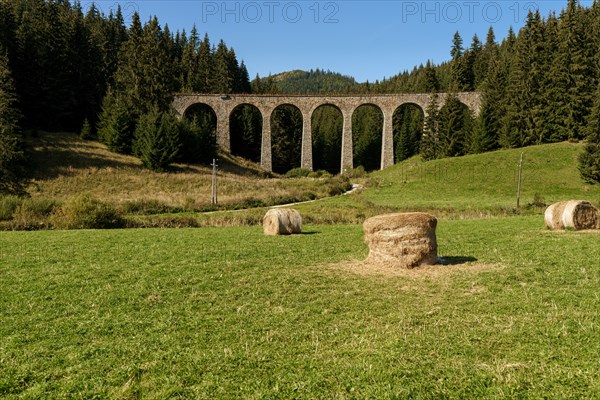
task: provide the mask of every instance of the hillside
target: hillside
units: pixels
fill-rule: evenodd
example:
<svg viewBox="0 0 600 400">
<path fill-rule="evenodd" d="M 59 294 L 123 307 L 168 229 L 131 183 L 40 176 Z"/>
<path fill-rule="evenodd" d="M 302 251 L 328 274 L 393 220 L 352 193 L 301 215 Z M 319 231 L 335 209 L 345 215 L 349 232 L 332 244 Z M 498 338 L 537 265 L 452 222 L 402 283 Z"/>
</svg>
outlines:
<svg viewBox="0 0 600 400">
<path fill-rule="evenodd" d="M 301 211 L 306 223 L 361 223 L 369 216 L 398 211 L 428 211 L 441 218 L 456 219 L 543 213 L 544 205 L 566 199 L 588 200 L 600 206 L 600 187 L 586 184 L 580 178 L 575 161 L 584 145 L 564 142 L 425 162 L 418 156 L 364 177 L 353 177 L 351 182 L 363 184 L 366 189 L 359 193 L 294 206 Z M 143 208 L 145 213 L 170 215 L 184 212 L 200 225 L 242 225 L 259 223 L 266 206 L 325 197 L 344 191 L 343 179 L 287 179 L 277 178 L 263 179 L 266 175 L 256 165 L 236 157 L 221 155 L 218 188 L 219 203 L 222 209 L 254 208 L 234 215 L 224 211 L 213 214 L 197 214 L 210 208 L 210 194 L 211 170 L 205 166 L 179 164 L 169 173 L 156 173 L 144 169 L 136 158 L 111 153 L 100 143 L 82 140 L 71 134 L 47 134 L 29 141 L 32 148 L 30 195 L 35 198 L 66 201 L 83 193 L 114 204 L 126 210 Z M 516 210 L 518 163 L 522 151 L 524 155 L 521 208 Z"/>
<path fill-rule="evenodd" d="M 355 91 L 358 85 L 354 78 L 329 71 L 325 71 L 317 69 L 308 71 L 296 70 L 281 73 L 271 76 L 277 84 L 278 90 L 282 93 L 292 93 L 296 94 L 315 93 L 346 93 Z"/>
<path fill-rule="evenodd" d="M 179 207 L 188 210 L 197 210 L 209 207 L 211 203 L 211 167 L 198 165 L 176 164 L 169 172 L 157 173 L 144 168 L 136 157 L 113 153 L 97 141 L 82 141 L 77 135 L 64 133 L 46 133 L 27 139 L 30 150 L 29 168 L 30 180 L 28 191 L 32 197 L 42 197 L 64 202 L 84 192 L 98 199 L 116 204 L 137 201 L 155 201 L 169 207 Z M 258 203 L 272 204 L 284 201 L 306 200 L 326 196 L 340 183 L 338 178 L 320 181 L 283 179 L 275 176 L 267 179 L 270 175 L 255 164 L 240 158 L 221 153 L 218 163 L 218 194 L 219 204 L 229 208 Z"/>
<path fill-rule="evenodd" d="M 567 199 L 589 200 L 600 206 L 600 187 L 587 184 L 581 180 L 577 167 L 577 157 L 584 145 L 564 142 L 517 149 L 502 150 L 481 154 L 423 162 L 420 157 L 414 157 L 385 170 L 372 173 L 365 183 L 369 188 L 357 195 L 323 201 L 318 204 L 301 206 L 302 211 L 318 222 L 326 222 L 328 218 L 337 218 L 347 222 L 361 222 L 366 217 L 380 213 L 398 211 L 429 211 L 443 217 L 458 218 L 467 218 L 494 215 L 514 215 L 516 207 L 518 167 L 521 151 L 524 155 L 520 213 L 543 213 L 545 204 Z"/>
</svg>

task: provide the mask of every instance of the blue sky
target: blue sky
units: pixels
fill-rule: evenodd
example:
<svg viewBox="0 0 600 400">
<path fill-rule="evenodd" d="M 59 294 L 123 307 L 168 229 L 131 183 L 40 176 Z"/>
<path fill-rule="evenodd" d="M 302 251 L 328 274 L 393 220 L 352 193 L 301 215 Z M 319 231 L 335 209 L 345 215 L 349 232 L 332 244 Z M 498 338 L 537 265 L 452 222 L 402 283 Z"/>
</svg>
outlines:
<svg viewBox="0 0 600 400">
<path fill-rule="evenodd" d="M 188 33 L 194 23 L 202 36 L 206 31 L 214 44 L 222 39 L 235 50 L 239 60 L 244 59 L 252 80 L 257 73 L 264 76 L 294 69 L 326 69 L 355 77 L 359 82 L 380 80 L 394 75 L 430 59 L 437 63 L 448 60 L 453 33 L 459 31 L 467 47 L 475 33 L 484 42 L 489 27 L 493 25 L 498 41 L 505 37 L 510 25 L 516 30 L 523 25 L 528 9 L 539 8 L 544 17 L 554 9 L 558 14 L 566 5 L 566 0 L 518 1 L 514 0 L 484 1 L 471 0 L 449 1 L 375 1 L 353 0 L 324 1 L 308 0 L 207 1 L 201 0 L 131 0 L 125 1 L 101 0 L 94 3 L 106 14 L 120 2 L 127 23 L 134 11 L 138 11 L 143 21 L 156 14 L 162 24 L 168 24 L 172 31 L 185 29 Z M 92 0 L 81 0 L 85 8 Z"/>
</svg>

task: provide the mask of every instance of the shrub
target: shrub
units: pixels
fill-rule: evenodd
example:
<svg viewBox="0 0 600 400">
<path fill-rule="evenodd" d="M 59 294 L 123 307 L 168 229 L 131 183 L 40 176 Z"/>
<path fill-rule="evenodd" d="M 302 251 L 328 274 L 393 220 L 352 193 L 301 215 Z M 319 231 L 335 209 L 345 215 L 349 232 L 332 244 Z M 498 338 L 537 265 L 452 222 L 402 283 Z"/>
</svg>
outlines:
<svg viewBox="0 0 600 400">
<path fill-rule="evenodd" d="M 61 229 L 103 229 L 120 228 L 125 225 L 124 221 L 120 214 L 114 206 L 108 203 L 102 202 L 87 195 L 82 195 L 70 200 L 61 207 L 56 209 L 51 218 L 51 222 L 54 227 Z"/>
<path fill-rule="evenodd" d="M 7 221 L 14 220 L 13 229 L 30 229 L 39 227 L 40 224 L 44 225 L 47 218 L 52 212 L 55 207 L 59 205 L 58 201 L 44 198 L 27 198 L 25 199 L 14 196 L 7 196 L 0 199 L 0 221 Z"/>
<path fill-rule="evenodd" d="M 546 207 L 545 199 L 544 198 L 541 194 L 537 193 L 534 193 L 533 200 L 529 205 L 535 207 Z"/>
<path fill-rule="evenodd" d="M 21 203 L 15 210 L 9 225 L 11 230 L 33 230 L 45 228 L 47 224 L 47 218 Z"/>
<path fill-rule="evenodd" d="M 310 172 L 308 175 L 309 178 L 328 178 L 332 177 L 332 174 L 325 170 L 316 170 L 318 171 Z"/>
<path fill-rule="evenodd" d="M 294 178 L 307 177 L 311 172 L 310 170 L 303 168 L 293 168 L 286 173 L 285 176 L 289 178 Z"/>
<path fill-rule="evenodd" d="M 13 214 L 18 206 L 22 203 L 22 199 L 16 196 L 5 196 L 0 198 L 0 221 L 7 221 L 13 219 Z"/>
<path fill-rule="evenodd" d="M 327 183 L 330 184 L 329 192 L 329 196 L 335 196 L 340 195 L 348 191 L 352 188 L 352 184 L 348 180 L 343 178 L 337 177 L 338 178 L 333 178 Z"/>
<path fill-rule="evenodd" d="M 167 213 L 178 212 L 183 211 L 179 208 L 170 206 L 157 200 L 153 199 L 139 199 L 137 200 L 129 201 L 122 204 L 119 208 L 126 214 L 134 214 L 147 215 Z"/>
<path fill-rule="evenodd" d="M 367 176 L 367 173 L 364 167 L 362 165 L 357 167 L 352 170 L 345 170 L 343 174 L 344 177 L 349 178 L 362 178 Z"/>
<path fill-rule="evenodd" d="M 53 211 L 56 207 L 60 206 L 60 202 L 54 200 L 41 197 L 36 197 L 32 198 L 28 198 L 23 201 L 22 205 L 24 208 L 41 217 L 46 217 L 50 216 Z"/>
</svg>

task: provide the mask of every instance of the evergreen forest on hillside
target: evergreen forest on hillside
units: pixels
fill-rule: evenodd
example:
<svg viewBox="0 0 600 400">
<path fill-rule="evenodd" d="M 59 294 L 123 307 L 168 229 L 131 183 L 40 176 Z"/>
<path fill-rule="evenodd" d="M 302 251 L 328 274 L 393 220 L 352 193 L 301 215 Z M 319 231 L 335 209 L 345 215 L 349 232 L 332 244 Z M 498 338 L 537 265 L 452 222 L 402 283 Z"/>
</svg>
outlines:
<svg viewBox="0 0 600 400">
<path fill-rule="evenodd" d="M 97 139 L 116 152 L 137 155 L 149 169 L 164 170 L 173 162 L 206 163 L 216 154 L 215 117 L 205 106 L 194 107 L 181 122 L 171 108 L 171 95 L 178 92 L 223 93 L 433 93 L 426 114 L 415 106 L 401 106 L 394 114 L 395 161 L 400 161 L 417 154 L 432 159 L 552 142 L 588 140 L 580 159 L 581 175 L 591 183 L 600 179 L 600 4 L 582 7 L 577 0 L 569 0 L 561 14 L 544 16 L 530 11 L 524 27 L 498 42 L 492 27 L 483 42 L 475 35 L 467 46 L 458 32 L 449 40 L 451 60 L 436 66 L 430 62 L 382 81 L 358 83 L 352 78 L 325 70 L 295 71 L 250 80 L 246 66 L 222 40 L 215 44 L 193 26 L 190 32 L 173 32 L 155 17 L 143 22 L 136 12 L 127 27 L 120 9 L 105 15 L 93 5 L 84 10 L 79 2 L 64 0 L 16 0 L 0 2 L 0 192 L 19 192 L 26 152 L 22 145 L 22 132 L 64 131 L 81 132 L 82 138 Z M 274 171 L 281 173 L 300 166 L 301 114 L 293 107 L 278 107 L 272 118 Z M 322 106 L 313 114 L 314 168 L 339 173 L 341 141 L 341 113 L 333 106 Z M 382 114 L 375 106 L 361 106 L 353 115 L 354 162 L 368 170 L 379 168 Z M 253 106 L 240 106 L 231 117 L 232 153 L 259 161 L 262 116 Z M 477 90 L 484 96 L 480 116 L 475 116 L 453 96 L 433 96 L 437 92 L 452 93 Z"/>
</svg>

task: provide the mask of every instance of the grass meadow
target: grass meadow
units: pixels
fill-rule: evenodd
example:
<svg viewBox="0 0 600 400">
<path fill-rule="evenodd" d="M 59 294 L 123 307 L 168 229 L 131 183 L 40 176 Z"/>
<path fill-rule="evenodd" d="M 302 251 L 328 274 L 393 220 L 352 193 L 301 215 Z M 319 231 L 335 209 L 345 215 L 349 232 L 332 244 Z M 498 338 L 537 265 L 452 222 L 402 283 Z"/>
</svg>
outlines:
<svg viewBox="0 0 600 400">
<path fill-rule="evenodd" d="M 29 171 L 32 179 L 26 191 L 34 198 L 46 198 L 63 202 L 85 193 L 97 199 L 117 205 L 152 201 L 164 208 L 176 208 L 180 210 L 198 210 L 211 208 L 211 167 L 197 165 L 175 164 L 169 172 L 159 173 L 145 169 L 136 157 L 113 153 L 102 144 L 95 141 L 86 141 L 73 134 L 46 132 L 27 139 L 30 148 Z M 256 164 L 227 154 L 219 154 L 218 197 L 219 205 L 226 209 L 250 207 L 260 204 L 267 205 L 326 197 L 332 192 L 339 193 L 345 191 L 340 180 L 335 178 L 317 180 L 305 179 L 287 179 L 279 177 L 264 178 L 271 176 Z"/>
<path fill-rule="evenodd" d="M 9 399 L 64 398 L 132 399 L 213 398 L 416 398 L 600 398 L 599 360 L 600 348 L 600 234 L 596 232 L 552 232 L 545 229 L 541 216 L 439 221 L 438 227 L 439 254 L 452 264 L 402 272 L 369 269 L 359 262 L 367 256 L 361 225 L 306 225 L 305 234 L 291 237 L 264 237 L 259 227 L 93 231 L 0 232 L 0 397 Z"/>
</svg>

